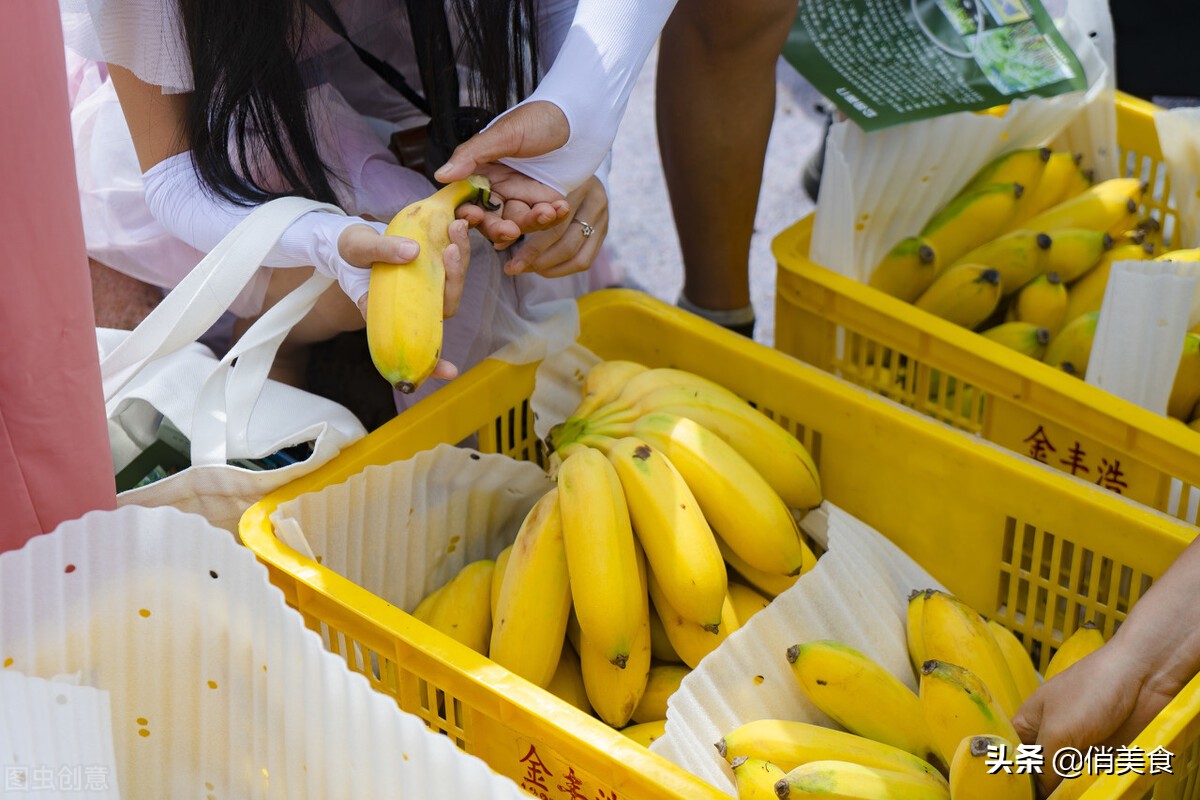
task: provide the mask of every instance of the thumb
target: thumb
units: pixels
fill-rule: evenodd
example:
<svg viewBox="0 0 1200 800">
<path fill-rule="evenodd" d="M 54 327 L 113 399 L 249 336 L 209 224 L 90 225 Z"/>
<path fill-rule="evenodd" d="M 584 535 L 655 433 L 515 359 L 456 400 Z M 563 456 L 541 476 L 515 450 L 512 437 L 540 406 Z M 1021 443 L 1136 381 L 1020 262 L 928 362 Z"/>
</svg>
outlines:
<svg viewBox="0 0 1200 800">
<path fill-rule="evenodd" d="M 517 148 L 517 139 L 509 125 L 497 124 L 473 136 L 454 150 L 447 162 L 436 171 L 434 176 L 439 182 L 446 183 L 467 178 L 476 171 L 479 165 L 493 162 L 503 157 L 512 156 Z"/>
</svg>

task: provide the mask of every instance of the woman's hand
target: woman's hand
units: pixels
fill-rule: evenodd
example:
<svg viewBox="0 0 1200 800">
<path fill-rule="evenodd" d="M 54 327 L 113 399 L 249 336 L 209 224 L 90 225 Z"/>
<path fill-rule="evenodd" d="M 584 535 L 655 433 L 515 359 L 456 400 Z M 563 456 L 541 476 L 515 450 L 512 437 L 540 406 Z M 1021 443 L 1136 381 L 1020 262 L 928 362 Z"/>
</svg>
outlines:
<svg viewBox="0 0 1200 800">
<path fill-rule="evenodd" d="M 338 241 L 339 252 L 343 259 L 352 265 L 366 270 L 365 279 L 369 286 L 369 270 L 374 263 L 407 264 L 414 260 L 420 252 L 420 246 L 416 241 L 403 237 L 385 235 L 369 225 L 354 225 L 344 231 Z M 443 310 L 444 320 L 455 315 L 460 301 L 470 258 L 469 225 L 465 220 L 458 219 L 451 223 L 448 230 L 450 243 L 442 254 L 446 277 Z M 458 367 L 442 359 L 432 373 L 432 377 L 444 379 L 455 378 L 458 373 Z M 364 292 L 356 301 L 365 319 L 367 310 L 368 294 Z"/>
<path fill-rule="evenodd" d="M 535 272 L 546 277 L 560 277 L 586 270 L 591 266 L 606 236 L 609 220 L 607 195 L 601 182 L 594 177 L 567 197 L 572 210 L 564 220 L 548 230 L 527 235 L 520 245 L 513 251 L 511 260 L 505 266 L 505 274 L 514 275 L 527 272 Z"/>
</svg>

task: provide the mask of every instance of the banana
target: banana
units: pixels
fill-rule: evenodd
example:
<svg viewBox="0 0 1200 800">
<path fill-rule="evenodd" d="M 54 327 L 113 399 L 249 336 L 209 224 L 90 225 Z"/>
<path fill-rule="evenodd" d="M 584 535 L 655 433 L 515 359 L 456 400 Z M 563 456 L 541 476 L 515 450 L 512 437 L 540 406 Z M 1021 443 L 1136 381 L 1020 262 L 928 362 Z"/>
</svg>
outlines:
<svg viewBox="0 0 1200 800">
<path fill-rule="evenodd" d="M 790 576 L 764 572 L 755 569 L 741 559 L 718 537 L 718 546 L 724 559 L 731 568 L 750 585 L 770 598 L 774 598 L 789 588 L 795 583 L 799 576 Z M 802 568 L 801 575 L 809 570 L 817 563 L 813 555 L 813 561 Z"/>
<path fill-rule="evenodd" d="M 1185 337 L 1182 354 L 1174 381 L 1168 404 L 1168 415 L 1185 422 L 1194 418 L 1197 404 L 1200 400 L 1200 336 L 1189 332 Z"/>
<path fill-rule="evenodd" d="M 681 682 L 691 670 L 687 667 L 675 665 L 654 665 L 650 668 L 646 687 L 639 703 L 632 713 L 632 720 L 637 723 L 644 723 L 667 718 L 668 698 L 678 689 Z"/>
<path fill-rule="evenodd" d="M 786 777 L 786 773 L 775 765 L 763 760 L 740 755 L 732 761 L 730 765 L 734 776 L 738 800 L 777 800 L 775 785 Z"/>
<path fill-rule="evenodd" d="M 1100 648 L 1105 642 L 1103 634 L 1093 622 L 1087 621 L 1068 637 L 1058 649 L 1048 663 L 1043 676 L 1044 681 L 1048 681 L 1068 668 Z"/>
<path fill-rule="evenodd" d="M 712 531 L 688 485 L 669 459 L 642 440 L 634 437 L 625 437 L 613 442 L 607 456 L 621 482 L 635 533 L 645 553 L 654 579 L 673 608 L 683 617 L 715 633 L 722 619 L 722 608 L 727 592 L 727 578 L 724 562 Z M 670 631 L 670 623 L 659 606 L 660 615 Z"/>
<path fill-rule="evenodd" d="M 645 592 L 637 580 L 638 545 L 634 536 L 623 489 L 615 470 L 604 455 L 589 448 L 579 448 L 563 461 L 557 476 L 559 500 L 571 595 L 578 620 L 593 648 L 619 668 L 624 666 L 643 627 L 648 627 Z"/>
<path fill-rule="evenodd" d="M 915 303 L 916 307 L 959 325 L 972 329 L 984 321 L 995 311 L 1002 297 L 1002 289 L 999 271 L 976 264 L 961 264 L 945 271 Z"/>
<path fill-rule="evenodd" d="M 495 563 L 490 560 L 481 560 L 467 564 L 442 588 L 428 612 L 427 624 L 481 654 L 487 656 L 492 622 L 490 610 L 490 592 Z"/>
<path fill-rule="evenodd" d="M 1043 360 L 1047 364 L 1061 369 L 1069 374 L 1082 378 L 1086 375 L 1091 350 L 1095 335 L 1099 312 L 1088 312 L 1068 322 L 1058 334 L 1051 339 Z"/>
<path fill-rule="evenodd" d="M 815 706 L 848 731 L 904 750 L 944 769 L 949 763 L 939 764 L 939 751 L 923 715 L 918 696 L 893 675 L 856 649 L 837 641 L 820 640 L 791 646 L 785 654 L 804 693 Z"/>
<path fill-rule="evenodd" d="M 954 664 L 930 658 L 923 664 L 919 695 L 924 715 L 945 763 L 951 763 L 959 744 L 963 738 L 975 735 L 995 735 L 1012 742 L 1020 741 L 1008 716 L 994 699 L 987 686 L 972 672 Z"/>
<path fill-rule="evenodd" d="M 1026 194 L 1009 224 L 1009 229 L 1016 229 L 1026 220 L 1033 217 L 1081 192 L 1090 186 L 1091 180 L 1079 167 L 1083 155 L 1066 152 L 1054 152 L 1047 161 L 1038 184 Z"/>
<path fill-rule="evenodd" d="M 583 680 L 582 669 L 580 659 L 573 647 L 564 642 L 561 652 L 561 658 L 554 675 L 546 689 L 559 698 L 588 714 L 594 713 L 588 698 Z"/>
<path fill-rule="evenodd" d="M 1011 759 L 1016 750 L 1014 743 L 995 736 L 968 736 L 961 741 L 953 757 L 950 768 L 950 800 L 1035 800 L 1035 790 L 1032 774 L 1018 774 L 1014 769 L 1007 772 L 1002 769 L 995 772 L 988 766 L 990 752 L 995 756 Z"/>
<path fill-rule="evenodd" d="M 1066 319 L 1070 321 L 1085 313 L 1101 309 L 1110 272 L 1114 263 L 1120 261 L 1146 260 L 1153 255 L 1154 246 L 1148 242 L 1143 244 L 1128 243 L 1116 245 L 1104 254 L 1096 265 L 1069 286 Z"/>
<path fill-rule="evenodd" d="M 962 191 L 972 191 L 991 184 L 1020 183 L 1031 194 L 1035 192 L 1053 154 L 1049 148 L 1029 148 L 1004 153 L 979 170 Z"/>
<path fill-rule="evenodd" d="M 869 279 L 869 285 L 887 294 L 911 303 L 931 285 L 941 268 L 941 262 L 932 246 L 920 237 L 907 237 L 894 246 L 884 257 L 872 272 Z"/>
<path fill-rule="evenodd" d="M 1157 261 L 1180 262 L 1191 262 L 1200 261 L 1200 247 L 1193 249 L 1189 249 L 1169 250 L 1153 260 Z"/>
<path fill-rule="evenodd" d="M 1137 178 L 1118 178 L 1105 181 L 1022 222 L 1020 227 L 1048 232 L 1052 237 L 1056 231 L 1069 228 L 1080 228 L 1119 234 L 1135 223 L 1137 210 L 1145 189 L 1144 184 Z"/>
<path fill-rule="evenodd" d="M 720 756 L 730 762 L 739 756 L 746 756 L 770 762 L 786 772 L 804 763 L 825 760 L 838 760 L 891 771 L 911 774 L 936 783 L 944 781 L 936 768 L 919 758 L 899 748 L 849 733 L 798 721 L 764 719 L 746 723 L 727 733 L 715 746 Z"/>
<path fill-rule="evenodd" d="M 1107 252 L 1113 248 L 1114 240 L 1110 234 L 1102 230 L 1093 230 L 1078 228 L 1065 228 L 1054 231 L 1052 237 L 1052 246 L 1042 253 L 1042 267 L 1044 272 L 1057 272 L 1064 283 L 1073 282 L 1095 267 Z"/>
<path fill-rule="evenodd" d="M 771 601 L 748 586 L 730 580 L 728 584 L 729 597 L 733 605 L 734 614 L 737 618 L 741 627 L 745 625 L 752 616 L 768 606 Z"/>
<path fill-rule="evenodd" d="M 627 724 L 640 701 L 647 684 L 651 661 L 647 582 L 645 559 L 639 548 L 636 553 L 633 575 L 641 600 L 641 623 L 634 634 L 624 666 L 614 664 L 606 651 L 595 646 L 586 628 L 580 628 L 574 635 L 580 641 L 579 650 L 583 680 L 589 702 L 600 719 L 614 728 L 620 728 Z"/>
<path fill-rule="evenodd" d="M 412 613 L 415 618 L 428 624 L 433 610 L 440 597 L 444 585 L 429 594 L 423 599 L 419 603 Z"/>
<path fill-rule="evenodd" d="M 806 763 L 787 773 L 786 777 L 776 784 L 776 795 L 779 800 L 789 800 L 794 797 L 807 797 L 818 796 L 851 800 L 951 800 L 948 785 L 915 775 L 870 767 L 844 761 L 825 760 Z"/>
<path fill-rule="evenodd" d="M 407 237 L 421 245 L 418 257 L 408 264 L 373 264 L 370 277 L 366 326 L 370 354 L 379 373 L 401 393 L 412 393 L 430 375 L 438 363 L 442 346 L 445 276 L 443 253 L 450 243 L 448 229 L 459 206 L 490 193 L 490 183 L 486 178 L 474 175 L 467 179 L 451 183 L 430 196 L 407 206 L 394 216 L 385 231 L 386 235 Z"/>
<path fill-rule="evenodd" d="M 649 577 L 649 595 L 663 625 L 672 649 L 688 667 L 695 669 L 706 655 L 716 649 L 740 625 L 730 599 L 726 596 L 723 602 L 721 616 L 715 629 L 706 628 L 687 618 L 675 609 L 664 594 L 652 568 Z"/>
<path fill-rule="evenodd" d="M 1067 290 L 1058 273 L 1050 272 L 1037 277 L 1019 291 L 1010 307 L 1011 322 L 1029 323 L 1048 332 L 1046 342 L 1061 329 L 1064 323 L 1068 299 Z"/>
<path fill-rule="evenodd" d="M 571 606 L 570 583 L 557 488 L 552 488 L 531 509 L 521 526 L 514 542 L 503 578 L 491 635 L 489 657 L 499 665 L 543 688 L 549 684 L 558 667 Z"/>
<path fill-rule="evenodd" d="M 659 719 L 629 726 L 621 729 L 622 734 L 641 745 L 648 748 L 652 742 L 661 737 L 665 732 L 666 719 Z"/>
<path fill-rule="evenodd" d="M 924 639 L 922 627 L 923 622 L 924 602 L 937 590 L 931 589 L 916 589 L 909 593 L 906 611 L 906 639 L 910 662 L 916 676 L 920 675 L 921 666 L 925 662 Z"/>
<path fill-rule="evenodd" d="M 585 417 L 597 409 L 618 398 L 630 380 L 649 369 L 644 365 L 635 362 L 623 360 L 609 360 L 598 363 L 587 373 L 582 386 L 582 400 L 571 416 Z"/>
<path fill-rule="evenodd" d="M 1041 327 L 1031 322 L 1014 321 L 1004 323 L 983 331 L 981 335 L 1015 351 L 1040 360 L 1045 353 L 1047 345 L 1051 337 L 1051 333 L 1047 328 Z"/>
<path fill-rule="evenodd" d="M 923 227 L 920 234 L 947 265 L 953 263 L 966 253 L 1000 234 L 1018 208 L 1024 189 L 1020 183 L 995 183 L 964 192 L 955 198 Z"/>
<path fill-rule="evenodd" d="M 1015 714 L 1021 703 L 1020 693 L 1001 650 L 985 621 L 975 610 L 952 595 L 942 592 L 935 592 L 926 598 L 922 611 L 922 631 L 925 659 L 949 661 L 968 670 L 985 684 L 1004 712 L 1010 716 Z M 947 764 L 953 753 L 953 749 L 945 755 Z"/>
<path fill-rule="evenodd" d="M 490 593 L 490 604 L 493 620 L 496 620 L 496 612 L 499 600 L 503 579 L 512 549 L 511 545 L 502 550 L 495 560 L 495 565 Z"/>
<path fill-rule="evenodd" d="M 988 620 L 987 625 L 1002 653 L 1016 685 L 1022 703 L 1040 686 L 1041 680 L 1031 659 L 1021 643 L 1011 631 L 994 620 Z"/>
<path fill-rule="evenodd" d="M 651 605 L 649 612 L 651 632 L 652 655 L 655 661 L 677 664 L 683 664 L 682 660 L 672 647 L 664 625 L 655 608 Z"/>
<path fill-rule="evenodd" d="M 975 264 L 997 270 L 1000 274 L 1001 285 L 1006 293 L 1026 284 L 1043 272 L 1044 254 L 1052 247 L 1053 239 L 1048 234 L 1029 230 L 1016 230 L 998 237 L 979 246 L 961 257 L 953 266 L 964 264 Z"/>
</svg>

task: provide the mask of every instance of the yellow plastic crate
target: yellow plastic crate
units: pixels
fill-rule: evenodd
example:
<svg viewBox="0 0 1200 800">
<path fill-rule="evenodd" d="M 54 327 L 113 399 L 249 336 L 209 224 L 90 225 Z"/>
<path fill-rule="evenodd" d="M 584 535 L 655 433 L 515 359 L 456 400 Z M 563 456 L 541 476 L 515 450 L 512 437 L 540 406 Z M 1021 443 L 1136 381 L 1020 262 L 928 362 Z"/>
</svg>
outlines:
<svg viewBox="0 0 1200 800">
<path fill-rule="evenodd" d="M 811 215 L 778 235 L 772 245 L 778 263 L 775 347 L 826 371 L 873 390 L 942 421 L 1195 524 L 1198 512 L 1190 490 L 1200 486 L 1200 435 L 1170 419 L 1155 414 L 852 279 L 841 276 L 808 260 L 812 223 Z M 1118 92 L 1117 113 L 1121 163 L 1129 175 L 1141 177 L 1151 185 L 1142 209 L 1160 219 L 1169 235 L 1175 228 L 1175 213 L 1153 119 L 1154 105 Z M 947 396 L 947 381 L 935 381 L 933 371 L 956 378 L 958 386 L 974 387 L 974 402 L 967 407 Z M 905 364 L 901 377 L 897 378 L 897 364 Z"/>
<path fill-rule="evenodd" d="M 1018 632 L 1043 668 L 1057 645 L 1084 620 L 1095 618 L 1107 634 L 1185 547 L 1196 529 L 1094 487 L 1088 487 L 873 396 L 868 392 L 636 292 L 611 290 L 581 300 L 582 343 L 604 358 L 631 358 L 655 366 L 677 366 L 718 381 L 755 403 L 808 445 L 818 464 L 827 498 L 882 531 L 963 599 Z M 529 407 L 536 365 L 514 366 L 488 360 L 345 451 L 329 464 L 266 497 L 244 514 L 240 537 L 268 568 L 273 581 L 314 630 L 328 635 L 331 647 L 383 692 L 535 795 L 556 800 L 582 796 L 596 800 L 729 800 L 723 793 L 284 545 L 275 535 L 269 516 L 281 502 L 344 480 L 373 464 L 388 464 L 435 445 L 479 434 L 481 449 L 541 461 Z M 1138 739 L 1148 752 L 1160 744 L 1177 754 L 1174 776 L 1130 775 L 1105 779 L 1087 798 L 1138 797 L 1153 786 L 1155 799 L 1195 797 L 1200 757 L 1200 677 Z"/>
</svg>

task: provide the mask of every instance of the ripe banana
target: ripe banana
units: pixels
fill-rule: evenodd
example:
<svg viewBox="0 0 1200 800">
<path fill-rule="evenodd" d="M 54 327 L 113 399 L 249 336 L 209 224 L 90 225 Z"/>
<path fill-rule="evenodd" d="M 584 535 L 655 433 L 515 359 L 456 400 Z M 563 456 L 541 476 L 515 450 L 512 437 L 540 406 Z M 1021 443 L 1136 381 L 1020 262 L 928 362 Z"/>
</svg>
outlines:
<svg viewBox="0 0 1200 800">
<path fill-rule="evenodd" d="M 1048 159 L 1038 184 L 1026 194 L 1009 224 L 1009 229 L 1015 229 L 1029 219 L 1083 191 L 1090 186 L 1091 180 L 1079 167 L 1083 155 L 1066 152 L 1056 152 Z"/>
<path fill-rule="evenodd" d="M 753 587 L 768 597 L 773 598 L 785 591 L 795 583 L 799 576 L 791 576 L 767 573 L 755 569 L 740 559 L 718 536 L 718 546 L 725 561 L 737 574 Z M 801 575 L 815 566 L 816 560 L 814 555 L 813 560 L 802 568 Z"/>
<path fill-rule="evenodd" d="M 552 488 L 531 509 L 522 524 L 511 549 L 493 622 L 489 655 L 497 664 L 543 688 L 549 684 L 558 667 L 571 606 L 570 583 L 557 488 Z"/>
<path fill-rule="evenodd" d="M 486 178 L 474 175 L 467 179 L 451 183 L 430 196 L 407 206 L 394 216 L 384 232 L 388 235 L 402 236 L 416 241 L 420 246 L 418 257 L 408 264 L 374 264 L 371 271 L 367 309 L 367 335 L 370 354 L 378 372 L 401 393 L 411 393 L 430 375 L 438 363 L 442 345 L 445 274 L 443 254 L 450 243 L 448 229 L 459 206 L 489 193 L 491 185 Z"/>
<path fill-rule="evenodd" d="M 1068 322 L 1060 332 L 1051 339 L 1043 360 L 1047 364 L 1061 369 L 1069 374 L 1082 378 L 1086 375 L 1091 350 L 1095 335 L 1099 312 L 1088 312 Z"/>
<path fill-rule="evenodd" d="M 617 666 L 603 649 L 596 648 L 585 627 L 577 632 L 583 680 L 589 702 L 601 720 L 613 727 L 620 728 L 628 723 L 645 690 L 651 664 L 651 657 L 645 558 L 637 549 L 633 577 L 641 599 L 640 611 L 641 623 L 633 636 L 627 659 L 622 666 Z"/>
<path fill-rule="evenodd" d="M 1053 236 L 1055 232 L 1067 228 L 1080 228 L 1119 234 L 1133 225 L 1145 187 L 1139 179 L 1129 178 L 1118 178 L 1105 181 L 1023 222 L 1021 227 L 1048 232 Z"/>
<path fill-rule="evenodd" d="M 729 597 L 733 605 L 734 614 L 739 622 L 740 626 L 744 626 L 752 616 L 768 606 L 771 601 L 748 586 L 730 580 L 728 584 Z"/>
<path fill-rule="evenodd" d="M 588 714 L 593 714 L 593 710 L 587 696 L 586 689 L 583 681 L 582 666 L 578 655 L 572 646 L 564 642 L 559 663 L 554 675 L 546 689 L 559 698 Z"/>
<path fill-rule="evenodd" d="M 1114 263 L 1120 261 L 1137 261 L 1149 259 L 1154 253 L 1154 246 L 1148 242 L 1143 244 L 1127 243 L 1115 246 L 1104 254 L 1096 265 L 1069 286 L 1066 320 L 1072 320 L 1085 313 L 1101 309 L 1110 272 Z"/>
<path fill-rule="evenodd" d="M 715 744 L 718 753 L 729 762 L 742 755 L 770 762 L 786 772 L 804 763 L 823 760 L 839 760 L 881 769 L 910 774 L 935 782 L 944 781 L 937 769 L 914 755 L 898 748 L 853 734 L 804 722 L 764 719 L 744 724 L 731 731 Z"/>
<path fill-rule="evenodd" d="M 942 592 L 935 592 L 925 599 L 922 611 L 922 632 L 925 658 L 948 661 L 969 670 L 986 685 L 1005 713 L 1014 715 L 1021 704 L 1020 694 L 1003 654 L 983 619 L 975 610 L 952 595 Z M 946 764 L 953 753 L 946 754 Z"/>
<path fill-rule="evenodd" d="M 681 682 L 691 670 L 687 667 L 675 665 L 654 665 L 650 668 L 646 687 L 639 703 L 632 713 L 632 720 L 637 723 L 645 723 L 666 718 L 669 697 L 678 689 Z"/>
<path fill-rule="evenodd" d="M 489 560 L 481 560 L 467 564 L 438 592 L 438 596 L 427 613 L 427 624 L 481 654 L 487 656 L 492 622 L 490 610 L 490 591 L 495 562 Z"/>
<path fill-rule="evenodd" d="M 987 319 L 996 309 L 1002 297 L 1002 289 L 999 271 L 976 264 L 961 264 L 945 271 L 915 303 L 917 307 L 956 324 L 972 329 Z"/>
<path fill-rule="evenodd" d="M 1200 247 L 1193 249 L 1187 249 L 1171 250 L 1164 253 L 1154 260 L 1158 261 L 1181 262 L 1191 262 L 1200 261 Z"/>
<path fill-rule="evenodd" d="M 1043 272 L 1057 272 L 1064 283 L 1072 283 L 1098 264 L 1106 252 L 1112 249 L 1114 241 L 1111 235 L 1104 231 L 1078 228 L 1063 228 L 1052 232 L 1052 246 L 1043 253 L 1042 260 Z"/>
<path fill-rule="evenodd" d="M 1040 686 L 1041 680 L 1031 659 L 1021 643 L 1011 631 L 994 620 L 988 620 L 987 625 L 1002 653 L 1016 685 L 1022 703 Z"/>
<path fill-rule="evenodd" d="M 967 184 L 964 191 L 971 191 L 992 184 L 1016 183 L 1022 185 L 1029 194 L 1035 192 L 1053 154 L 1049 148 L 1028 148 L 1008 152 L 999 156 L 982 168 Z"/>
<path fill-rule="evenodd" d="M 613 466 L 623 488 L 635 534 L 645 553 L 654 579 L 671 605 L 680 615 L 715 633 L 722 620 L 722 608 L 727 592 L 726 569 L 713 533 L 688 485 L 669 459 L 639 438 L 625 437 L 614 442 L 608 452 L 608 459 Z M 670 633 L 670 622 L 659 607 L 660 614 Z"/>
<path fill-rule="evenodd" d="M 565 422 L 566 433 L 575 434 L 583 423 L 595 423 L 622 414 L 647 395 L 657 390 L 672 387 L 688 387 L 705 388 L 724 392 L 728 391 L 721 385 L 688 371 L 672 368 L 657 368 L 646 370 L 633 376 L 623 385 L 615 398 L 585 415 L 577 412 Z M 566 442 L 572 440 L 574 436 L 563 436 L 560 441 Z"/>
<path fill-rule="evenodd" d="M 996 183 L 966 191 L 955 198 L 926 224 L 920 233 L 945 264 L 952 264 L 966 253 L 1000 234 L 1016 211 L 1025 188 L 1020 183 Z"/>
<path fill-rule="evenodd" d="M 678 664 L 682 664 L 683 660 L 673 649 L 663 623 L 652 603 L 649 610 L 652 654 L 655 661 Z"/>
<path fill-rule="evenodd" d="M 939 272 L 942 263 L 932 246 L 920 237 L 907 237 L 894 246 L 884 257 L 870 275 L 869 285 L 885 293 L 911 303 L 931 285 Z"/>
<path fill-rule="evenodd" d="M 791 646 L 785 654 L 804 693 L 815 706 L 848 731 L 907 751 L 936 766 L 945 767 L 949 763 L 939 764 L 939 752 L 925 719 L 918 696 L 894 676 L 856 649 L 837 641 L 821 640 Z"/>
<path fill-rule="evenodd" d="M 644 365 L 635 362 L 623 360 L 609 360 L 598 363 L 587 373 L 582 386 L 582 400 L 571 416 L 585 417 L 599 408 L 617 399 L 630 380 L 649 369 Z"/>
<path fill-rule="evenodd" d="M 1033 774 L 1019 774 L 1013 769 L 1007 772 L 1001 769 L 993 773 L 989 763 L 989 753 L 996 758 L 1011 759 L 1016 750 L 1014 742 L 1007 741 L 1000 737 L 982 735 L 965 737 L 960 743 L 953 757 L 950 768 L 950 795 L 952 800 L 1034 800 L 1035 792 Z"/>
<path fill-rule="evenodd" d="M 697 668 L 703 658 L 718 647 L 740 625 L 730 599 L 726 595 L 721 609 L 722 613 L 715 630 L 704 627 L 685 617 L 673 607 L 665 595 L 652 569 L 649 576 L 649 595 L 661 621 L 672 648 L 687 666 L 693 669 Z"/>
<path fill-rule="evenodd" d="M 1167 411 L 1168 415 L 1185 422 L 1194 418 L 1197 404 L 1200 400 L 1200 336 L 1189 332 L 1185 337 L 1182 354 L 1174 380 Z"/>
<path fill-rule="evenodd" d="M 1045 353 L 1047 345 L 1051 337 L 1050 331 L 1031 322 L 1014 321 L 1004 323 L 983 331 L 981 335 L 1004 346 L 1023 354 L 1040 360 Z"/>
<path fill-rule="evenodd" d="M 666 719 L 659 719 L 629 726 L 621 729 L 621 733 L 638 744 L 648 748 L 651 743 L 662 736 L 665 732 Z"/>
<path fill-rule="evenodd" d="M 496 620 L 496 613 L 504 576 L 509 558 L 513 547 L 511 545 L 503 550 L 496 558 L 490 593 L 490 606 L 493 620 Z"/>
<path fill-rule="evenodd" d="M 1044 672 L 1044 681 L 1049 680 L 1100 648 L 1105 642 L 1103 634 L 1095 624 L 1089 620 L 1069 636 L 1058 649 L 1050 660 Z"/>
<path fill-rule="evenodd" d="M 1001 285 L 1005 292 L 1010 292 L 1026 284 L 1044 271 L 1044 254 L 1052 247 L 1053 241 L 1049 234 L 1028 230 L 1017 230 L 998 237 L 979 246 L 961 257 L 953 266 L 964 264 L 974 264 L 994 269 L 999 272 Z"/>
<path fill-rule="evenodd" d="M 1019 291 L 1010 307 L 1010 322 L 1025 322 L 1048 331 L 1048 337 L 1057 333 L 1064 324 L 1068 298 L 1067 290 L 1058 273 L 1050 272 L 1037 277 Z"/>
<path fill-rule="evenodd" d="M 593 648 L 619 668 L 624 667 L 642 628 L 648 626 L 645 591 L 637 579 L 638 548 L 620 481 L 613 467 L 602 454 L 589 448 L 579 448 L 563 461 L 557 476 L 560 508 L 571 595 L 579 622 Z"/>
<path fill-rule="evenodd" d="M 930 659 L 922 667 L 919 695 L 924 714 L 945 763 L 951 763 L 959 744 L 963 738 L 975 735 L 995 735 L 1012 742 L 1020 741 L 1008 716 L 995 701 L 991 693 L 981 680 L 968 670 L 948 662 Z"/>
<path fill-rule="evenodd" d="M 415 618 L 427 624 L 429 623 L 430 617 L 444 587 L 443 585 L 423 598 L 412 613 Z"/>
<path fill-rule="evenodd" d="M 906 611 L 906 639 L 910 662 L 916 676 L 920 675 L 921 667 L 926 659 L 924 647 L 923 625 L 924 603 L 937 590 L 931 589 L 916 589 L 909 593 Z"/>
<path fill-rule="evenodd" d="M 789 772 L 775 787 L 778 800 L 789 800 L 794 797 L 823 796 L 833 798 L 852 798 L 856 800 L 950 800 L 949 787 L 944 783 L 910 774 L 864 766 L 845 761 L 826 760 L 806 763 Z"/>
<path fill-rule="evenodd" d="M 734 776 L 738 800 L 777 800 L 775 785 L 786 777 L 786 773 L 775 765 L 763 760 L 743 756 L 733 759 L 730 765 Z"/>
</svg>

